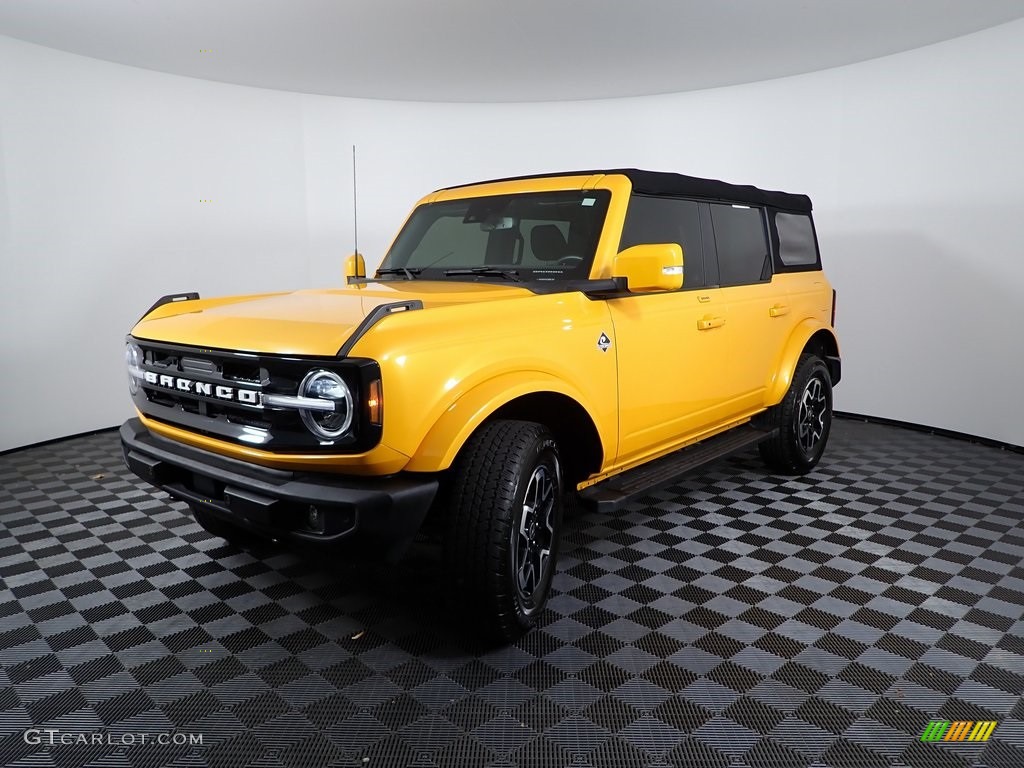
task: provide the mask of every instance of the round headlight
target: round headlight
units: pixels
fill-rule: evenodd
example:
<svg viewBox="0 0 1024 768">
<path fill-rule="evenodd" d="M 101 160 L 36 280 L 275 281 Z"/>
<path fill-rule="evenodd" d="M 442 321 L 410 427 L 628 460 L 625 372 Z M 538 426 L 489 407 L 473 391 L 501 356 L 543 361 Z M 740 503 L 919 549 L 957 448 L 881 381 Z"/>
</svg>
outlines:
<svg viewBox="0 0 1024 768">
<path fill-rule="evenodd" d="M 333 404 L 333 410 L 305 409 L 300 410 L 301 419 L 309 431 L 321 439 L 334 440 L 344 435 L 351 427 L 353 416 L 353 401 L 350 388 L 338 374 L 324 369 L 318 369 L 309 372 L 300 385 L 299 392 L 301 396 L 323 400 Z"/>
<path fill-rule="evenodd" d="M 134 395 L 139 391 L 139 379 L 142 375 L 142 366 L 144 358 L 142 350 L 133 341 L 126 342 L 125 357 L 128 374 L 128 381 L 131 394 Z"/>
</svg>

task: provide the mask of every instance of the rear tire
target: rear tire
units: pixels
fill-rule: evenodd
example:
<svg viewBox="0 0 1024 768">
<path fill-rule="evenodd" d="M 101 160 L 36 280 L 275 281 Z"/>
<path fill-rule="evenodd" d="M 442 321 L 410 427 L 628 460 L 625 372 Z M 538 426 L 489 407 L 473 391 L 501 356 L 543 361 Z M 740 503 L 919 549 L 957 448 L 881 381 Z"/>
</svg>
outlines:
<svg viewBox="0 0 1024 768">
<path fill-rule="evenodd" d="M 782 402 L 770 409 L 766 417 L 767 426 L 779 429 L 776 436 L 761 443 L 759 449 L 763 460 L 771 470 L 784 474 L 805 474 L 815 467 L 823 454 L 830 432 L 833 417 L 831 378 L 826 364 L 816 355 L 804 354 L 800 358 L 789 389 Z"/>
<path fill-rule="evenodd" d="M 452 471 L 444 544 L 444 560 L 448 576 L 462 605 L 470 612 L 470 620 L 480 624 L 486 638 L 512 642 L 533 626 L 545 606 L 556 565 L 563 512 L 563 480 L 557 445 L 545 426 L 527 421 L 497 420 L 481 426 L 462 449 Z"/>
</svg>

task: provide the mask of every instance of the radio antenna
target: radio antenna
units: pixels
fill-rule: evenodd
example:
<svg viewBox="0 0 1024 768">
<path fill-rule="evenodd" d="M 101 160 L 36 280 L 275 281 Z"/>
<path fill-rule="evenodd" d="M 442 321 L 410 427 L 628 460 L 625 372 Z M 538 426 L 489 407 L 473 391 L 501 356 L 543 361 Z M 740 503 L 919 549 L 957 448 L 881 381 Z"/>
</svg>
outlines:
<svg viewBox="0 0 1024 768">
<path fill-rule="evenodd" d="M 353 192 L 353 220 L 354 250 L 355 254 L 359 255 L 358 246 L 358 221 L 357 198 L 356 152 L 356 145 L 352 145 L 352 170 Z"/>
</svg>

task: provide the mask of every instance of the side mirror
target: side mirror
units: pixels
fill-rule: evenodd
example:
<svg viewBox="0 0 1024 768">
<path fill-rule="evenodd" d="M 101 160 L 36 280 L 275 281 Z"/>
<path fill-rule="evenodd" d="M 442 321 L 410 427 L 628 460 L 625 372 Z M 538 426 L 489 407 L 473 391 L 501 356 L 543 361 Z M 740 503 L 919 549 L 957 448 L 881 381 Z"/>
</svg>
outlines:
<svg viewBox="0 0 1024 768">
<path fill-rule="evenodd" d="M 638 293 L 671 291 L 681 289 L 684 280 L 683 253 L 680 244 L 644 244 L 633 246 L 621 252 L 615 257 L 612 276 L 616 278 L 625 277 L 629 291 Z"/>
<path fill-rule="evenodd" d="M 362 255 L 357 252 L 346 257 L 344 264 L 344 276 L 347 284 L 351 278 L 362 278 L 366 276 L 365 260 Z"/>
</svg>

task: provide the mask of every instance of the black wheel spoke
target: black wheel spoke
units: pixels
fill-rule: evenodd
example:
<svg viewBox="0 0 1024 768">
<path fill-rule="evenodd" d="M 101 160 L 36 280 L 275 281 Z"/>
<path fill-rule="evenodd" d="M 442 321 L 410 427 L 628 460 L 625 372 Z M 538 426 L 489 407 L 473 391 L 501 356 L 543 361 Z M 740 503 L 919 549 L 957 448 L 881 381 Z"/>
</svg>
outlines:
<svg viewBox="0 0 1024 768">
<path fill-rule="evenodd" d="M 817 376 L 808 381 L 797 404 L 795 422 L 797 443 L 807 456 L 813 453 L 824 436 L 826 431 L 826 423 L 829 413 L 828 402 L 824 382 Z"/>
<path fill-rule="evenodd" d="M 555 534 L 555 517 L 557 509 L 557 481 L 546 464 L 540 464 L 534 470 L 528 482 L 524 496 L 523 507 L 517 533 L 514 568 L 519 589 L 524 598 L 532 599 L 536 590 L 545 580 L 549 566 L 551 549 Z"/>
</svg>

